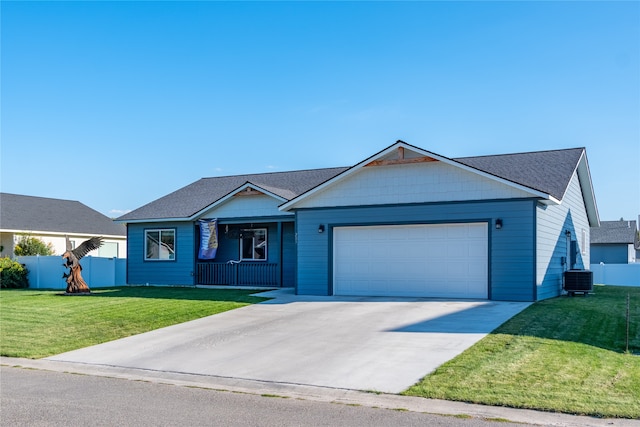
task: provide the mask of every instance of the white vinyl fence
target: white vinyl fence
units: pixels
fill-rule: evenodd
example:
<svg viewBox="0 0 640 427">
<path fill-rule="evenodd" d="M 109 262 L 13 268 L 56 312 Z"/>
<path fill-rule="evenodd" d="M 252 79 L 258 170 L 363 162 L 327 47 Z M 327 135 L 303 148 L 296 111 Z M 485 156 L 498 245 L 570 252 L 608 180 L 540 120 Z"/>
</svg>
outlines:
<svg viewBox="0 0 640 427">
<path fill-rule="evenodd" d="M 69 269 L 63 266 L 63 259 L 59 256 L 18 256 L 15 261 L 25 265 L 28 270 L 29 287 L 32 289 L 66 289 L 67 284 L 62 274 L 68 273 Z M 81 259 L 82 273 L 82 277 L 90 288 L 96 288 L 118 286 L 126 285 L 126 258 L 107 258 L 87 256 Z"/>
<path fill-rule="evenodd" d="M 640 286 L 640 263 L 636 263 L 632 264 L 591 264 L 590 269 L 593 273 L 593 284 L 600 284 L 622 286 Z"/>
</svg>

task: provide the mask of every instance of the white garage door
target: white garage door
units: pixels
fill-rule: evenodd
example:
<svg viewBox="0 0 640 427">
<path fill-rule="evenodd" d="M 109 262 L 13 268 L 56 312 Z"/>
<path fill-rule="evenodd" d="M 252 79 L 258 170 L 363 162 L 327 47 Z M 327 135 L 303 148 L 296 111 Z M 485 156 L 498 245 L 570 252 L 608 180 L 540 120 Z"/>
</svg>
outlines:
<svg viewBox="0 0 640 427">
<path fill-rule="evenodd" d="M 335 227 L 333 237 L 333 282 L 335 295 L 394 296 L 464 298 L 488 299 L 488 232 L 486 223 L 466 223 L 458 224 Z"/>
</svg>

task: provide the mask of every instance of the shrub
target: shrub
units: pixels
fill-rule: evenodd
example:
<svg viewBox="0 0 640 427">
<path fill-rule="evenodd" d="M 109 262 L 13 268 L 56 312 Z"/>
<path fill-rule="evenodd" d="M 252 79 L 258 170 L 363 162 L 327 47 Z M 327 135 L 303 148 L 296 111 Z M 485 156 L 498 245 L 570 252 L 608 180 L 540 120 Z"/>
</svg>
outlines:
<svg viewBox="0 0 640 427">
<path fill-rule="evenodd" d="M 29 285 L 27 276 L 28 272 L 27 268 L 23 265 L 6 257 L 4 258 L 0 258 L 0 288 L 27 288 Z"/>
<path fill-rule="evenodd" d="M 51 243 L 44 244 L 46 243 L 40 239 L 35 237 L 31 237 L 27 235 L 23 235 L 16 244 L 14 248 L 14 255 L 19 256 L 31 256 L 38 255 L 47 256 L 54 255 L 54 249 Z"/>
</svg>

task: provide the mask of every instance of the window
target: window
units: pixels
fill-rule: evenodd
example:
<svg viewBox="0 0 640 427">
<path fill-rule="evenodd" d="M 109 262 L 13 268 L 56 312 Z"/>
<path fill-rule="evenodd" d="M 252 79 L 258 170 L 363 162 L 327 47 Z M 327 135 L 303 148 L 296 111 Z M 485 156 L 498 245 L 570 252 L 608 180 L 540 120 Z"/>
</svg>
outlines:
<svg viewBox="0 0 640 427">
<path fill-rule="evenodd" d="M 582 255 L 586 255 L 587 251 L 587 240 L 586 231 L 583 227 L 581 237 L 581 239 Z"/>
<path fill-rule="evenodd" d="M 240 256 L 241 260 L 267 260 L 267 229 L 241 229 L 240 246 Z"/>
<path fill-rule="evenodd" d="M 116 242 L 103 242 L 102 246 L 98 249 L 98 256 L 100 257 L 113 258 L 117 258 L 118 256 L 118 243 Z"/>
<path fill-rule="evenodd" d="M 145 260 L 175 260 L 175 229 L 156 229 L 154 230 L 145 230 Z"/>
</svg>

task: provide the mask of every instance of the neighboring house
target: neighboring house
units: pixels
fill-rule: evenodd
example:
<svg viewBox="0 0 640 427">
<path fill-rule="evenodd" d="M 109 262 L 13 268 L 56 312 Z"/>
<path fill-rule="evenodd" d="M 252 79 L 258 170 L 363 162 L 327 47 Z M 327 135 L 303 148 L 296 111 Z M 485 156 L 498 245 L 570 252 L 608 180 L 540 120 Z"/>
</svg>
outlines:
<svg viewBox="0 0 640 427">
<path fill-rule="evenodd" d="M 610 264 L 627 264 L 636 262 L 636 248 L 638 245 L 638 234 L 636 221 L 620 220 L 618 221 L 601 221 L 600 227 L 595 227 L 591 229 L 591 264 L 597 264 L 601 263 Z"/>
<path fill-rule="evenodd" d="M 100 248 L 89 253 L 90 256 L 126 258 L 126 228 L 121 224 L 114 223 L 113 220 L 77 201 L 20 195 L 5 193 L 0 193 L 0 236 L 1 256 L 13 257 L 14 247 L 22 235 L 39 238 L 46 243 L 51 243 L 56 255 L 61 255 L 66 249 L 66 240 L 65 235 L 69 237 L 73 247 L 78 246 L 87 239 L 94 236 L 104 236 L 104 243 Z"/>
<path fill-rule="evenodd" d="M 223 285 L 294 286 L 297 294 L 325 295 L 409 296 L 534 301 L 560 295 L 564 270 L 589 266 L 589 229 L 600 224 L 586 154 L 584 148 L 451 159 L 400 141 L 351 167 L 209 178 L 204 178 L 116 219 L 127 224 L 128 284 Z M 213 229 L 198 227 L 199 219 L 217 219 L 218 235 L 204 242 L 218 249 L 215 260 L 198 260 L 201 232 L 206 236 Z M 171 249 L 163 257 L 157 249 L 159 241 Z"/>
</svg>

